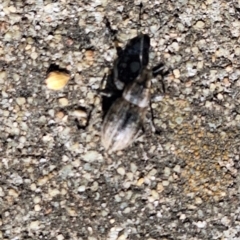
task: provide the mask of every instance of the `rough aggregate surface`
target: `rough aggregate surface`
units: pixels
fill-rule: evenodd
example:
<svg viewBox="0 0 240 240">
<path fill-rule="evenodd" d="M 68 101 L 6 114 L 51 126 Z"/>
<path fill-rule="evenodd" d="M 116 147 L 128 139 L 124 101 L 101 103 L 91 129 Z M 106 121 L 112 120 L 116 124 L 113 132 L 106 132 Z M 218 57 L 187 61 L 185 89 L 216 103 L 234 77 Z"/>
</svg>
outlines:
<svg viewBox="0 0 240 240">
<path fill-rule="evenodd" d="M 240 165 L 239 161 L 240 145 L 239 137 L 240 123 L 240 24 L 240 1 L 214 0 L 197 1 L 191 0 L 172 1 L 162 0 L 122 1 L 96 0 L 84 1 L 57 0 L 15 1 L 5 0 L 0 3 L 0 145 L 0 239 L 8 240 L 33 239 L 113 240 L 136 239 L 156 240 L 187 239 L 192 240 L 215 239 L 240 239 Z M 110 155 L 105 152 L 100 143 L 100 132 L 102 120 L 101 98 L 98 93 L 104 75 L 112 65 L 117 56 L 110 32 L 104 20 L 108 19 L 112 29 L 117 31 L 117 37 L 124 48 L 128 40 L 136 36 L 139 30 L 139 5 L 142 1 L 143 6 L 140 30 L 151 37 L 150 67 L 162 62 L 170 73 L 162 79 L 166 89 L 163 96 L 160 90 L 162 85 L 159 77 L 152 81 L 152 105 L 155 126 L 161 131 L 160 136 L 147 132 L 127 149 Z M 44 81 L 51 63 L 69 71 L 71 78 L 63 90 L 55 91 L 48 89 Z M 90 121 L 86 129 L 87 119 L 89 115 Z"/>
</svg>

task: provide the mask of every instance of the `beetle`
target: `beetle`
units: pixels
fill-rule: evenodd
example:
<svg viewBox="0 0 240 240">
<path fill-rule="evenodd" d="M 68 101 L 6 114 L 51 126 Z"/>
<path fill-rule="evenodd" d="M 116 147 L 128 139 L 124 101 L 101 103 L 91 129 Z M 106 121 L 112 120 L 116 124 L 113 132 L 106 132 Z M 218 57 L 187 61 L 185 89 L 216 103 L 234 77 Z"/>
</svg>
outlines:
<svg viewBox="0 0 240 240">
<path fill-rule="evenodd" d="M 164 70 L 163 64 L 159 64 L 159 65 L 150 70 L 148 67 L 149 60 L 150 38 L 148 35 L 140 32 L 136 37 L 130 40 L 123 51 L 118 52 L 118 58 L 115 60 L 113 70 L 113 82 L 116 89 L 121 93 L 110 107 L 104 117 L 101 132 L 101 141 L 103 146 L 109 153 L 124 149 L 131 145 L 139 135 L 142 129 L 150 103 L 151 95 L 151 79 L 160 73 L 162 75 L 168 72 Z M 151 117 L 150 122 L 153 131 L 156 132 L 153 123 Z M 140 7 L 139 21 L 141 21 L 141 10 L 143 6 L 141 2 Z M 108 20 L 107 21 L 107 26 L 112 33 L 113 31 Z M 164 85 L 162 82 L 163 89 L 164 91 Z"/>
<path fill-rule="evenodd" d="M 115 61 L 114 72 L 114 81 L 115 85 L 119 90 L 123 89 L 122 94 L 111 106 L 107 112 L 104 118 L 101 133 L 101 141 L 104 148 L 109 152 L 113 152 L 127 148 L 138 137 L 143 125 L 144 121 L 146 117 L 147 110 L 150 104 L 151 88 L 151 82 L 153 75 L 153 71 L 149 70 L 146 64 L 143 64 L 144 44 L 144 40 L 146 39 L 146 35 L 140 34 L 139 36 L 140 42 L 139 63 L 140 61 L 139 73 L 137 77 L 131 81 L 123 83 L 123 82 L 119 80 L 119 73 L 118 69 L 119 61 Z M 163 69 L 156 69 L 155 73 Z"/>
</svg>

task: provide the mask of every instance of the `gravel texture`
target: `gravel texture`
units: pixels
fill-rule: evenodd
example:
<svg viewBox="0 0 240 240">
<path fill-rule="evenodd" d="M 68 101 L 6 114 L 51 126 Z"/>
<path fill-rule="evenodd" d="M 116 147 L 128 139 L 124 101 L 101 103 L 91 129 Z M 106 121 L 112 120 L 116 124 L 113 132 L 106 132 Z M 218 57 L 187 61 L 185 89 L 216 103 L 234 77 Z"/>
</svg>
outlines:
<svg viewBox="0 0 240 240">
<path fill-rule="evenodd" d="M 120 240 L 129 239 L 164 240 L 187 239 L 191 240 L 218 239 L 240 239 L 240 165 L 239 161 L 240 145 L 239 137 L 240 121 L 240 30 L 240 1 L 214 0 L 197 1 L 191 0 L 171 1 L 163 0 L 143 1 L 141 31 L 151 36 L 150 67 L 162 62 L 170 72 L 163 80 L 166 89 L 164 96 L 160 90 L 162 85 L 159 77 L 152 82 L 152 105 L 155 126 L 161 131 L 160 136 L 147 132 L 126 150 L 108 155 L 100 144 L 100 132 L 102 120 L 101 98 L 97 92 L 104 74 L 108 72 L 117 56 L 110 32 L 103 20 L 106 16 L 112 29 L 117 31 L 117 37 L 124 48 L 128 40 L 136 36 L 139 24 L 139 1 L 84 0 L 80 1 L 60 0 L 52 1 L 34 0 L 16 1 L 5 0 L 0 2 L 0 87 L 1 91 L 0 112 L 0 239 L 8 240 L 35 239 L 62 240 L 66 239 L 79 240 Z M 51 63 L 70 72 L 71 79 L 61 91 L 55 91 L 47 88 L 45 81 Z"/>
</svg>

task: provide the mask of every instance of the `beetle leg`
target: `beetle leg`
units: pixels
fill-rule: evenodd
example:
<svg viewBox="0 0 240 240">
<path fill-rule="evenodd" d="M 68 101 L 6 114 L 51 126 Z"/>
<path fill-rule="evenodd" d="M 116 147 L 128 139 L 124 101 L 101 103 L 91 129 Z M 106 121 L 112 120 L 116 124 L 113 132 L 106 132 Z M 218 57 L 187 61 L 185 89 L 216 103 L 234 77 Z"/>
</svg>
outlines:
<svg viewBox="0 0 240 240">
<path fill-rule="evenodd" d="M 154 124 L 153 109 L 152 111 L 151 102 L 150 105 L 150 116 L 151 117 L 147 118 L 148 125 L 149 123 L 151 130 L 152 133 L 154 133 L 156 132 L 156 128 Z"/>
<path fill-rule="evenodd" d="M 159 135 L 160 135 L 161 131 L 160 129 L 156 128 L 155 124 L 154 123 L 154 116 L 152 106 L 151 102 L 152 103 L 150 99 L 150 113 L 151 115 L 149 119 L 148 119 L 152 132 L 153 133 Z"/>
<path fill-rule="evenodd" d="M 88 119 L 89 119 L 88 122 L 87 129 L 88 131 L 92 131 L 93 129 L 93 127 L 95 124 L 96 123 L 100 120 L 92 117 L 95 116 L 97 112 L 97 108 L 93 106 L 89 114 Z"/>
<path fill-rule="evenodd" d="M 113 96 L 114 92 L 107 88 L 107 87 L 106 85 L 104 89 L 104 82 L 107 82 L 107 74 L 105 73 L 101 81 L 99 89 L 98 88 L 97 93 L 103 97 L 109 97 Z"/>
<path fill-rule="evenodd" d="M 109 98 L 114 95 L 113 94 L 112 92 L 107 92 L 109 91 L 101 90 L 103 91 L 99 91 L 99 94 L 103 97 L 107 97 Z"/>
<path fill-rule="evenodd" d="M 125 85 L 122 81 L 119 80 L 118 75 L 118 66 L 119 58 L 118 58 L 114 61 L 113 70 L 113 80 L 115 87 L 119 90 L 123 90 L 123 89 Z"/>
<path fill-rule="evenodd" d="M 159 64 L 152 68 L 152 73 L 153 77 L 154 77 L 160 74 L 161 75 L 165 74 L 163 73 L 166 72 L 165 68 L 163 63 L 159 63 Z"/>
<path fill-rule="evenodd" d="M 143 138 L 145 131 L 144 127 L 142 125 L 142 127 L 138 132 L 136 135 L 136 137 L 134 139 L 133 143 L 136 142 L 143 142 Z"/>
<path fill-rule="evenodd" d="M 105 15 L 104 20 L 104 22 L 106 26 L 106 28 L 107 28 L 109 33 L 110 33 L 111 38 L 114 39 L 116 38 L 117 30 L 112 29 L 111 25 L 107 17 Z"/>
<path fill-rule="evenodd" d="M 109 97 L 113 96 L 111 92 L 106 90 L 107 89 L 103 89 L 103 87 L 107 74 L 105 73 L 100 83 L 99 89 L 96 90 L 92 90 L 96 92 L 97 96 L 94 97 L 94 101 L 93 104 L 90 108 L 90 110 L 88 116 L 86 127 L 89 131 L 93 130 L 93 127 L 97 122 L 102 121 L 98 118 L 96 118 L 92 116 L 96 116 L 98 110 L 97 105 L 97 99 L 98 95 Z"/>
<path fill-rule="evenodd" d="M 156 133 L 156 128 L 153 121 L 153 116 L 151 116 L 150 120 L 149 120 L 149 123 L 150 123 L 151 129 L 153 133 Z M 152 114 L 151 114 L 152 115 Z"/>
</svg>

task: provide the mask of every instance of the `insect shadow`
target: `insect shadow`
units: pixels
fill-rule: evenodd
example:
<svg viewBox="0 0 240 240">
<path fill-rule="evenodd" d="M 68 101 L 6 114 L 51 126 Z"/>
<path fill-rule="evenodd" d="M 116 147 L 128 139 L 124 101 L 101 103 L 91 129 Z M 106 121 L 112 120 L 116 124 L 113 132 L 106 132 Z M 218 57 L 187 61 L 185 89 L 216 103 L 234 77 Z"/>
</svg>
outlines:
<svg viewBox="0 0 240 240">
<path fill-rule="evenodd" d="M 67 70 L 63 68 L 62 68 L 55 64 L 51 64 L 48 68 L 46 74 L 47 75 L 51 72 L 55 71 L 69 74 L 71 73 Z"/>
</svg>

